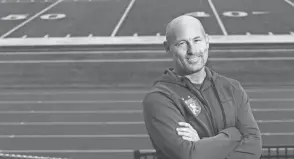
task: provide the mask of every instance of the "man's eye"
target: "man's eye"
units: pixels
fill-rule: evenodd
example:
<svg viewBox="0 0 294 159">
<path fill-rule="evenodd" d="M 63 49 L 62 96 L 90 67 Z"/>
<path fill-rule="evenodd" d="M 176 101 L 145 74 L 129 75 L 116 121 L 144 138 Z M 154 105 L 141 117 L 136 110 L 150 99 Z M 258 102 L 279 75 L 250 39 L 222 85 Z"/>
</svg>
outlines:
<svg viewBox="0 0 294 159">
<path fill-rule="evenodd" d="M 182 46 L 186 44 L 185 42 L 180 42 L 176 45 L 178 46 Z"/>
</svg>

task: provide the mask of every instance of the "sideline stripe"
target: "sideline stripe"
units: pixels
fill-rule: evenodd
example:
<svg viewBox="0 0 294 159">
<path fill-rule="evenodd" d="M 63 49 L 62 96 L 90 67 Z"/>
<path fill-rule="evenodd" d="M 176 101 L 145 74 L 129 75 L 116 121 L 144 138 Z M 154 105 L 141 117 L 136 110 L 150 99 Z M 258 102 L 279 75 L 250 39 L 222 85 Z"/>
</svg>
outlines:
<svg viewBox="0 0 294 159">
<path fill-rule="evenodd" d="M 228 34 L 224 25 L 215 7 L 212 1 L 213 0 L 208 0 L 208 2 L 214 14 L 221 29 L 224 35 L 227 36 Z"/>
<path fill-rule="evenodd" d="M 90 46 L 88 45 L 105 46 L 105 45 L 112 46 L 118 45 L 122 46 L 129 45 L 133 46 L 140 45 L 162 45 L 163 41 L 165 40 L 165 36 L 140 36 L 136 37 L 132 36 L 117 36 L 113 37 L 76 37 L 66 38 L 62 37 L 34 38 L 33 37 L 22 39 L 24 38 L 10 38 L 0 39 L 0 47 L 4 47 L 29 46 L 68 46 Z M 273 44 L 271 43 L 280 44 L 290 44 L 294 43 L 294 36 L 288 34 L 283 35 L 276 35 L 272 36 L 266 35 L 254 35 L 250 36 L 238 35 L 230 35 L 226 36 L 220 35 L 215 35 L 209 36 L 210 44 L 230 44 L 228 45 L 237 44 Z"/>
<path fill-rule="evenodd" d="M 20 24 L 16 26 L 1 36 L 0 39 L 3 38 L 7 37 L 9 35 L 15 31 L 19 29 L 28 23 L 36 18 L 42 14 L 46 12 L 64 0 L 59 0 L 57 1 L 44 9 L 34 15 Z M 0 42 L 1 44 L 1 40 Z"/>
<path fill-rule="evenodd" d="M 103 59 L 83 60 L 18 60 L 4 61 L 0 61 L 0 64 L 29 64 L 48 63 L 114 63 L 119 62 L 117 63 L 126 62 L 170 62 L 173 60 L 170 58 L 165 58 L 163 59 Z M 290 61 L 294 60 L 294 57 L 253 57 L 255 58 L 248 57 L 244 58 L 212 58 L 209 60 L 214 61 L 278 61 L 282 60 L 286 61 Z"/>
<path fill-rule="evenodd" d="M 294 7 L 294 3 L 292 1 L 288 0 L 284 0 L 284 1 L 293 7 Z"/>
<path fill-rule="evenodd" d="M 131 0 L 125 11 L 117 24 L 113 31 L 111 35 L 111 37 L 114 37 L 117 33 L 123 22 L 126 18 L 133 5 L 135 2 L 135 0 Z"/>
</svg>

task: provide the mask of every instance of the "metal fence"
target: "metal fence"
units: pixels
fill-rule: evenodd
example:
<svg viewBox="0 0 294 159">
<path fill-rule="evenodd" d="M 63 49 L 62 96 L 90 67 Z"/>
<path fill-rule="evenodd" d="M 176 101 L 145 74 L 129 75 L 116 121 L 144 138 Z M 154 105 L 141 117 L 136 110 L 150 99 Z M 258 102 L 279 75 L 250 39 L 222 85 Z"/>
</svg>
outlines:
<svg viewBox="0 0 294 159">
<path fill-rule="evenodd" d="M 294 145 L 281 145 L 277 146 L 263 146 L 263 150 L 260 159 L 294 159 Z M 134 154 L 134 159 L 157 159 L 155 154 L 155 150 L 135 150 L 133 156 Z"/>
</svg>

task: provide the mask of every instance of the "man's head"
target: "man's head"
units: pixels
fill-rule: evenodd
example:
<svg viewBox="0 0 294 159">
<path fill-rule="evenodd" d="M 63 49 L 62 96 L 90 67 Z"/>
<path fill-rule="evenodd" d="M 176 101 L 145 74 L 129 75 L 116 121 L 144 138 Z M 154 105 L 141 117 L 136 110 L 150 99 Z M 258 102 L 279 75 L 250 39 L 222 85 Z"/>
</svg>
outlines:
<svg viewBox="0 0 294 159">
<path fill-rule="evenodd" d="M 171 54 L 175 63 L 175 71 L 181 75 L 185 75 L 192 74 L 198 72 L 203 69 L 207 61 L 208 57 L 208 53 L 209 45 L 208 36 L 205 31 L 201 23 L 197 18 L 188 15 L 184 15 L 174 19 L 167 25 L 166 32 L 166 40 L 164 44 L 166 51 Z"/>
</svg>

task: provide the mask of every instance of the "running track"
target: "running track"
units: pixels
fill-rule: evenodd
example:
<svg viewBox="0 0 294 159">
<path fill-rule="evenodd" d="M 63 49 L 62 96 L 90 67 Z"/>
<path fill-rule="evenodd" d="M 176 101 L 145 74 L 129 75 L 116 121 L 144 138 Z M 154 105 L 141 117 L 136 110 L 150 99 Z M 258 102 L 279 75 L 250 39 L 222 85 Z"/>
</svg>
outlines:
<svg viewBox="0 0 294 159">
<path fill-rule="evenodd" d="M 0 150 L 6 153 L 61 157 L 77 159 L 95 159 L 100 158 L 111 159 L 116 158 L 131 159 L 133 150 L 138 149 L 150 150 L 152 148 L 146 132 L 142 116 L 141 101 L 154 77 L 162 73 L 163 68 L 170 66 L 171 59 L 162 51 L 151 47 L 155 50 L 148 49 L 140 50 L 125 50 L 121 48 L 117 50 L 45 52 L 2 52 L 0 64 L 1 73 L 0 84 L 1 88 L 0 97 Z M 294 138 L 294 109 L 293 105 L 294 99 L 293 75 L 289 72 L 293 69 L 293 51 L 291 46 L 272 46 L 266 48 L 259 46 L 247 48 L 238 47 L 237 49 L 213 46 L 210 52 L 211 66 L 217 71 L 239 80 L 243 83 L 250 97 L 253 112 L 262 132 L 264 145 L 293 144 Z"/>
<path fill-rule="evenodd" d="M 100 158 L 111 159 L 115 158 L 126 159 L 131 159 L 133 149 L 152 149 L 145 128 L 142 116 L 141 100 L 146 92 L 146 89 L 122 89 L 120 90 L 58 90 L 11 91 L 1 92 L 0 95 L 1 104 L 0 111 L 0 149 L 5 152 L 35 155 L 40 156 L 47 156 L 64 157 L 78 159 L 96 159 Z M 293 144 L 294 138 L 294 129 L 293 125 L 294 111 L 293 107 L 294 95 L 294 88 L 264 88 L 252 87 L 246 89 L 251 99 L 252 110 L 262 132 L 264 145 Z"/>
</svg>

